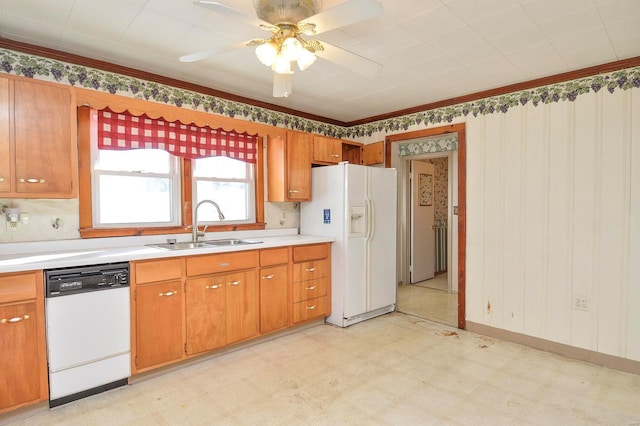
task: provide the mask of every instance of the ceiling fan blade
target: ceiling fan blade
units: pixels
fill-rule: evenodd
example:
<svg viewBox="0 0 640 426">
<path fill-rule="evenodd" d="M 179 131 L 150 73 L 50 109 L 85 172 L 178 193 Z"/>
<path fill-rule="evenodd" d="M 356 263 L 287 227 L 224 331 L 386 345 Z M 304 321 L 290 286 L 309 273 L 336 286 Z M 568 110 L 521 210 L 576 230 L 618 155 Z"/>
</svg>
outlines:
<svg viewBox="0 0 640 426">
<path fill-rule="evenodd" d="M 214 1 L 204 0 L 198 0 L 193 2 L 194 4 L 222 13 L 239 17 L 245 17 L 245 14 L 222 3 Z"/>
<path fill-rule="evenodd" d="M 219 50 L 217 49 L 209 49 L 211 50 L 207 50 L 190 54 L 184 55 L 180 57 L 179 56 L 179 61 L 182 62 L 193 62 L 201 60 L 214 55 L 215 54 L 219 52 Z"/>
<path fill-rule="evenodd" d="M 256 17 L 254 12 L 251 16 L 245 11 L 235 9 L 217 1 L 205 0 L 197 0 L 192 3 L 225 15 L 230 18 L 238 20 L 238 22 L 243 22 L 254 26 L 258 26 L 263 29 L 268 31 L 272 31 L 272 28 L 276 28 L 275 31 L 279 30 L 272 25 Z"/>
<path fill-rule="evenodd" d="M 347 0 L 347 1 L 329 9 L 320 12 L 300 22 L 315 24 L 316 29 L 315 33 L 318 34 L 369 19 L 383 14 L 384 10 L 381 4 L 376 0 Z"/>
<path fill-rule="evenodd" d="M 324 50 L 315 52 L 316 56 L 325 59 L 345 68 L 351 70 L 364 76 L 371 77 L 381 73 L 383 66 L 381 64 L 369 59 L 338 47 L 330 44 L 323 41 L 322 43 Z"/>
<path fill-rule="evenodd" d="M 250 41 L 246 42 L 235 43 L 235 44 L 219 47 L 181 56 L 179 59 L 180 62 L 193 62 L 205 59 L 212 56 L 228 52 L 234 50 L 238 49 L 245 48 Z"/>
<path fill-rule="evenodd" d="M 273 85 L 273 97 L 288 97 L 292 92 L 292 80 L 293 74 L 282 74 L 274 72 Z"/>
</svg>

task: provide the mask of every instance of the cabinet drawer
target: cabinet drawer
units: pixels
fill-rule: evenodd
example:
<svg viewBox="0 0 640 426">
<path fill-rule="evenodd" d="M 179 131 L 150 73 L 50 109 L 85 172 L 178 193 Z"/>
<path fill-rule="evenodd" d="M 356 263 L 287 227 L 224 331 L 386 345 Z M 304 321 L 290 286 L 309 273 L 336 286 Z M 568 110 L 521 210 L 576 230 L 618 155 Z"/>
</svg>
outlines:
<svg viewBox="0 0 640 426">
<path fill-rule="evenodd" d="M 287 263 L 289 258 L 288 254 L 288 250 L 287 246 L 282 248 L 278 248 L 261 250 L 259 255 L 260 259 L 260 266 L 267 266 L 283 264 Z"/>
<path fill-rule="evenodd" d="M 293 306 L 293 319 L 294 323 L 303 321 L 314 318 L 326 316 L 328 314 L 329 302 L 327 295 L 301 302 L 295 303 Z"/>
<path fill-rule="evenodd" d="M 0 277 L 0 303 L 23 300 L 34 299 L 36 298 L 36 278 L 35 273 L 22 273 L 20 274 L 2 274 Z"/>
<path fill-rule="evenodd" d="M 244 251 L 238 252 L 223 253 L 211 255 L 193 256 L 186 258 L 186 266 L 187 276 L 193 276 L 253 268 L 257 267 L 258 263 L 258 251 Z"/>
<path fill-rule="evenodd" d="M 315 244 L 317 245 L 299 246 L 293 247 L 293 262 L 299 262 L 306 261 L 314 259 L 323 259 L 329 256 L 329 244 Z"/>
<path fill-rule="evenodd" d="M 311 280 L 293 283 L 293 301 L 298 302 L 307 300 L 326 295 L 327 293 L 327 278 L 321 278 L 319 279 Z"/>
<path fill-rule="evenodd" d="M 135 273 L 135 281 L 137 284 L 144 283 L 155 282 L 180 279 L 182 275 L 182 262 L 180 258 L 170 258 L 170 259 L 136 262 L 134 263 Z"/>
<path fill-rule="evenodd" d="M 312 280 L 325 277 L 327 276 L 328 266 L 328 260 L 316 260 L 312 261 L 293 264 L 293 283 L 301 281 Z"/>
</svg>

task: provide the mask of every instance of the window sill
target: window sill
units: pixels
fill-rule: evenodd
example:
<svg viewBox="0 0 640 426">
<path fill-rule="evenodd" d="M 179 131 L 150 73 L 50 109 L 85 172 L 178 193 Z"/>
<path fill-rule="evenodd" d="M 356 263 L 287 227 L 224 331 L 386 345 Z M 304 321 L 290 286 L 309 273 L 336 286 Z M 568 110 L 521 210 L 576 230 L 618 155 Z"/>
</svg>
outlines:
<svg viewBox="0 0 640 426">
<path fill-rule="evenodd" d="M 81 238 L 91 238 L 137 236 L 172 234 L 189 234 L 193 231 L 191 226 L 182 226 L 180 227 L 161 227 L 139 228 L 88 228 L 80 229 L 80 234 Z M 238 224 L 207 226 L 207 232 L 221 232 L 251 230 L 261 230 L 265 229 L 265 223 L 255 223 L 251 224 Z"/>
</svg>

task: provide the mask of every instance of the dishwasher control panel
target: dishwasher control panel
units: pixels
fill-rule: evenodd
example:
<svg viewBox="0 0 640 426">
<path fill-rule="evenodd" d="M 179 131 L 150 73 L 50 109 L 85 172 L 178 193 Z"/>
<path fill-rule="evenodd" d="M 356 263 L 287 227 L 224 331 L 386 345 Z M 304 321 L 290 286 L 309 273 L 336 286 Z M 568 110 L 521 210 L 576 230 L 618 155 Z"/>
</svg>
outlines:
<svg viewBox="0 0 640 426">
<path fill-rule="evenodd" d="M 120 287 L 129 286 L 129 264 L 125 262 L 116 263 L 67 268 L 50 269 L 45 271 L 45 275 L 46 297 L 52 297 L 63 296 L 86 292 Z"/>
</svg>

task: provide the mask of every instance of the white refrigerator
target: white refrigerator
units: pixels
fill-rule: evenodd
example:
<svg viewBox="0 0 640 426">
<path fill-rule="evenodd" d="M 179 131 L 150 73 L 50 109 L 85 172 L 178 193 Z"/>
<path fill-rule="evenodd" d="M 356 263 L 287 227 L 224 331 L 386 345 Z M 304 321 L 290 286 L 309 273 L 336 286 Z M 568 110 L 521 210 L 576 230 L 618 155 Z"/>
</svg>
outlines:
<svg viewBox="0 0 640 426">
<path fill-rule="evenodd" d="M 327 319 L 329 323 L 343 327 L 395 310 L 397 289 L 396 264 L 397 188 L 397 173 L 395 169 L 371 167 L 342 163 L 334 166 L 315 167 L 312 171 L 312 201 L 301 203 L 300 234 L 335 237 L 335 241 L 332 245 L 331 314 Z"/>
</svg>

